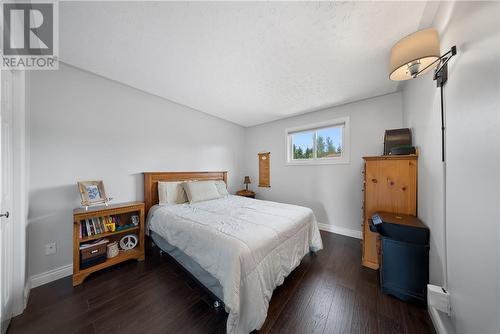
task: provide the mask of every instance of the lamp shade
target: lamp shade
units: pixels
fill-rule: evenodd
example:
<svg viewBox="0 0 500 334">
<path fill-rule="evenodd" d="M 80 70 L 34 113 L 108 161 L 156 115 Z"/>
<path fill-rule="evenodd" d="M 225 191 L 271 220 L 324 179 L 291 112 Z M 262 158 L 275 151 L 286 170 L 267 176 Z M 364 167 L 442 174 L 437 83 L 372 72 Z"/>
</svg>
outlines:
<svg viewBox="0 0 500 334">
<path fill-rule="evenodd" d="M 390 72 L 389 76 L 391 80 L 398 81 L 411 79 L 426 73 L 438 65 L 437 61 L 440 56 L 440 45 L 438 32 L 434 29 L 426 29 L 414 33 L 405 37 L 395 44 L 391 51 Z M 421 74 L 417 72 L 422 71 Z"/>
<path fill-rule="evenodd" d="M 244 183 L 245 185 L 250 184 L 251 184 L 250 178 L 249 176 L 245 176 L 244 179 Z"/>
</svg>

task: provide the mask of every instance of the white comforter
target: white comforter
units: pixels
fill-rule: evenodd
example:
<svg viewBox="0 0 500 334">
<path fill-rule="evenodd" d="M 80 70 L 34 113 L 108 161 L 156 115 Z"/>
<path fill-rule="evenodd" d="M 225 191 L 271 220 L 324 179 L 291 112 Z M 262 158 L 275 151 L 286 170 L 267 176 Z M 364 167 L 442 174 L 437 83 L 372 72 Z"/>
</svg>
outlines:
<svg viewBox="0 0 500 334">
<path fill-rule="evenodd" d="M 274 289 L 283 283 L 285 277 L 298 265 L 306 253 L 322 249 L 322 242 L 314 215 L 311 209 L 303 207 L 228 195 L 224 198 L 192 204 L 158 206 L 149 217 L 149 228 L 191 257 L 202 267 L 219 281 L 223 290 L 223 299 L 229 316 L 227 322 L 227 333 L 247 333 L 262 326 L 266 317 L 269 303 Z"/>
</svg>

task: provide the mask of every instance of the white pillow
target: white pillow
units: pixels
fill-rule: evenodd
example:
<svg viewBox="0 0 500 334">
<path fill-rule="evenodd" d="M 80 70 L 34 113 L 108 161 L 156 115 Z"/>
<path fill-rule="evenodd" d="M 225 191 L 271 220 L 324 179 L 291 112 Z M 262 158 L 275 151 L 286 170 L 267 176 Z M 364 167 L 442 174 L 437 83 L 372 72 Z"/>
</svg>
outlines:
<svg viewBox="0 0 500 334">
<path fill-rule="evenodd" d="M 190 203 L 192 203 L 214 199 L 220 198 L 220 195 L 218 191 L 214 181 L 198 181 L 194 182 L 184 182 L 182 185 L 184 189 L 188 199 Z"/>
<path fill-rule="evenodd" d="M 224 197 L 228 195 L 229 195 L 226 184 L 223 180 L 217 180 L 216 182 L 215 180 L 215 185 L 219 193 L 220 197 Z"/>
<path fill-rule="evenodd" d="M 158 187 L 159 203 L 160 205 L 165 204 L 179 204 L 187 202 L 187 197 L 185 192 L 182 186 L 183 181 L 168 182 L 162 182 L 158 182 Z"/>
</svg>

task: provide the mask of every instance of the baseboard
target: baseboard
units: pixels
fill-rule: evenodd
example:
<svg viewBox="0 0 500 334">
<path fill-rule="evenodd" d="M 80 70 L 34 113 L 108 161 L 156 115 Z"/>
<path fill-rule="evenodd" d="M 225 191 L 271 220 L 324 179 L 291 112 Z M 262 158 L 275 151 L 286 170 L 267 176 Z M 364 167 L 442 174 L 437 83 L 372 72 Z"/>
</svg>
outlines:
<svg viewBox="0 0 500 334">
<path fill-rule="evenodd" d="M 73 271 L 72 263 L 68 265 L 62 266 L 40 274 L 34 275 L 30 278 L 31 284 L 31 288 L 35 288 L 48 283 L 59 279 L 64 277 L 72 275 Z"/>
<path fill-rule="evenodd" d="M 438 334 L 454 334 L 455 332 L 450 317 L 446 314 L 438 310 L 434 307 L 429 305 L 428 307 L 428 311 L 433 324 L 435 329 Z"/>
<path fill-rule="evenodd" d="M 318 223 L 318 226 L 320 230 L 322 230 L 333 233 L 351 237 L 359 239 L 362 239 L 362 232 L 357 230 L 354 230 L 329 224 L 322 223 Z"/>
</svg>

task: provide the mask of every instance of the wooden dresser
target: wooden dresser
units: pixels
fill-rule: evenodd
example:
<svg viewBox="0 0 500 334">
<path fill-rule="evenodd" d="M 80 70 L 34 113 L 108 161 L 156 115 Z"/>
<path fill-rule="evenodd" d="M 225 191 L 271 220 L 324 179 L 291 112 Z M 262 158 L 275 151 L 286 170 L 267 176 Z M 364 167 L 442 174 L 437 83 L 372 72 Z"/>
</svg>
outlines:
<svg viewBox="0 0 500 334">
<path fill-rule="evenodd" d="M 363 220 L 362 265 L 374 269 L 379 269 L 379 262 L 380 250 L 378 234 L 374 233 L 369 230 L 368 220 L 375 212 L 382 211 L 394 213 L 398 213 L 417 216 L 417 185 L 418 155 L 405 155 L 403 156 L 386 156 L 364 157 L 365 162 L 364 175 L 364 189 Z"/>
</svg>

